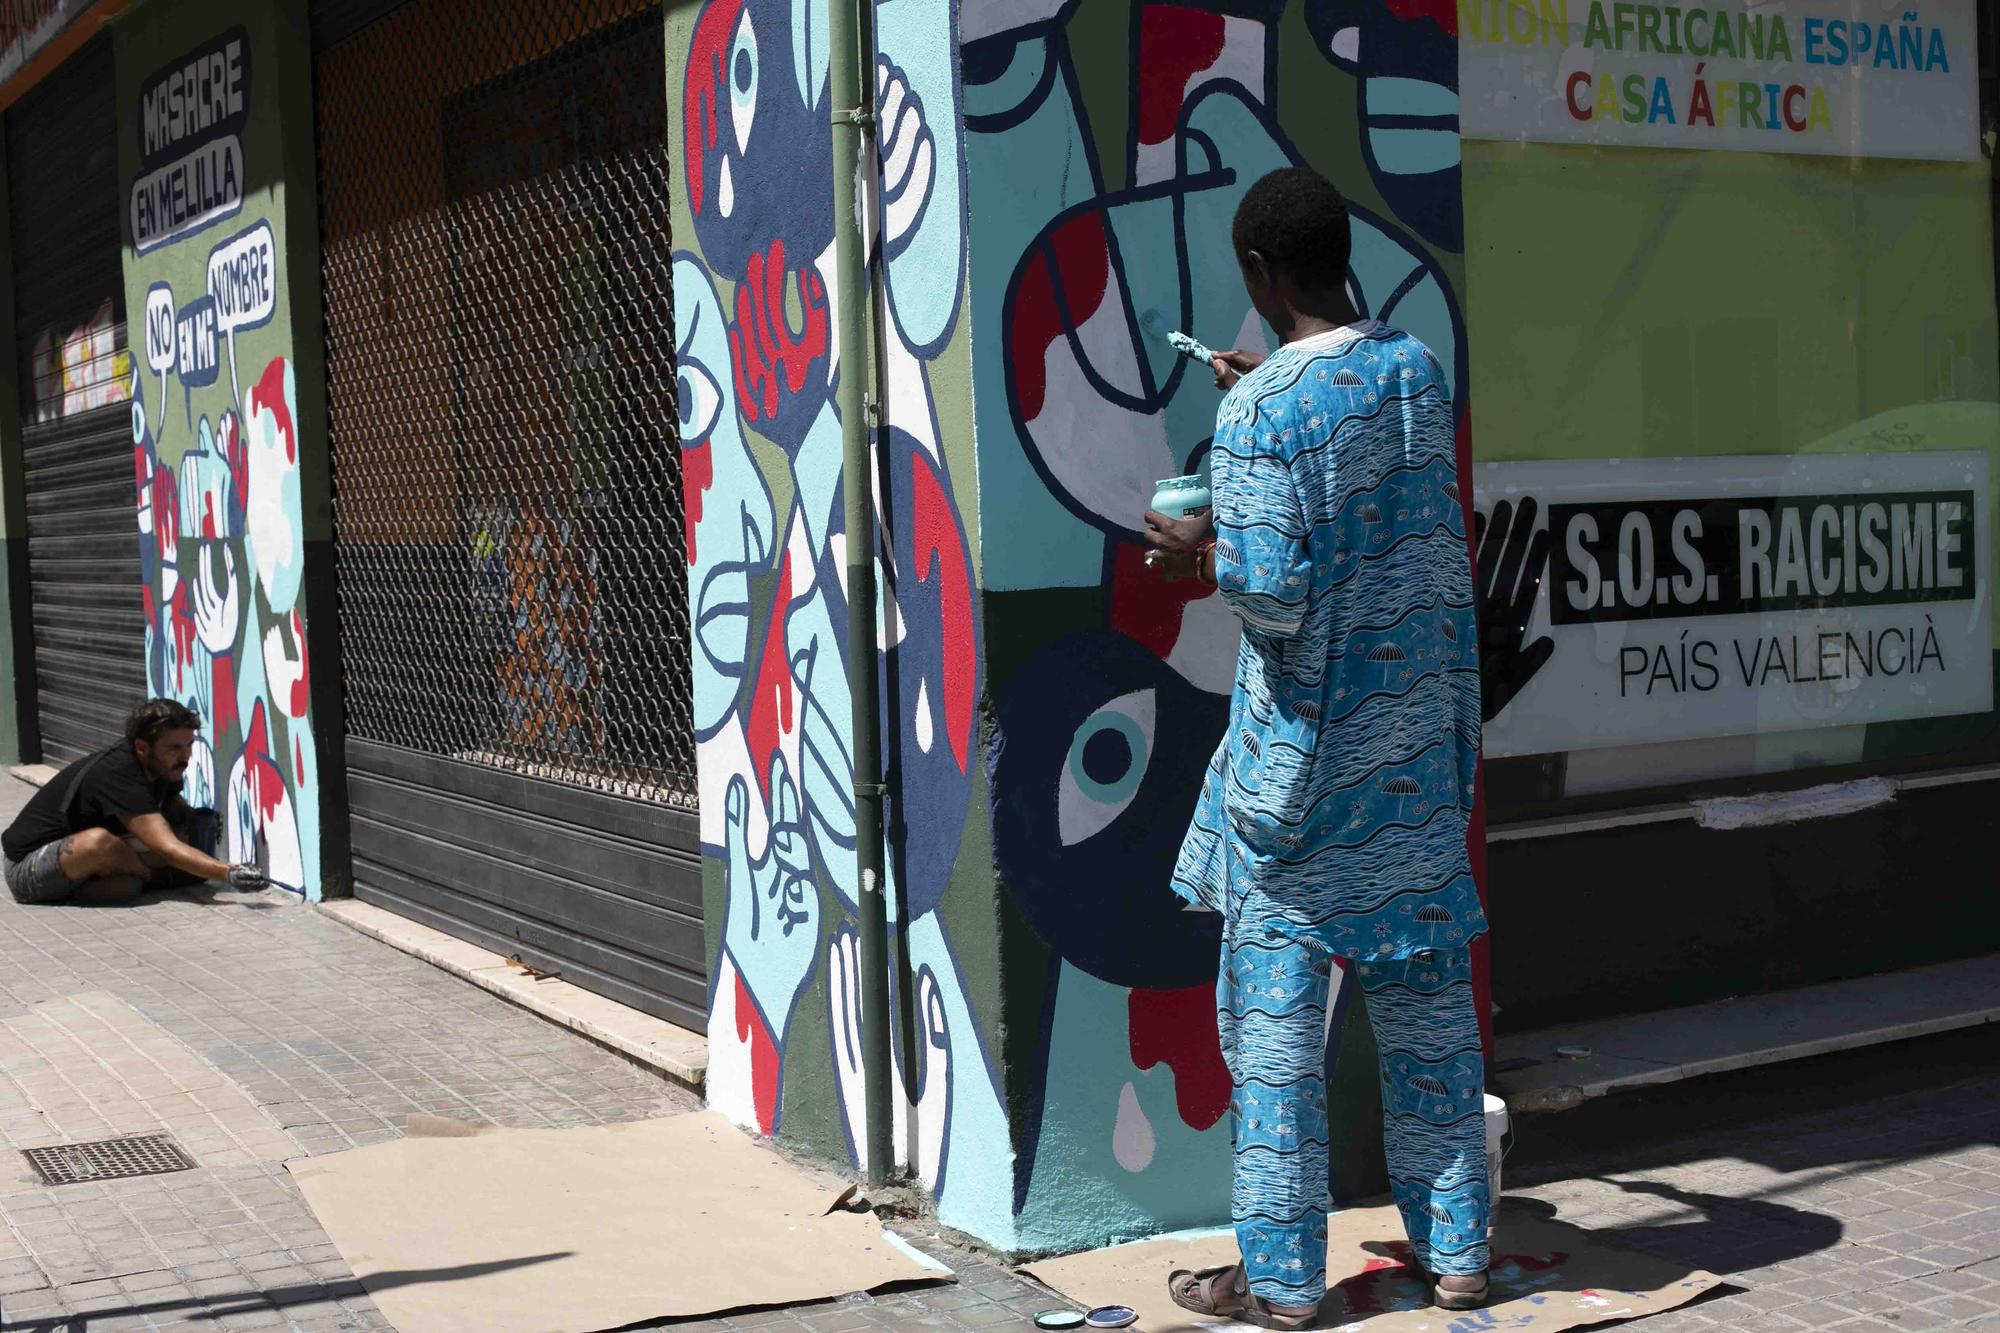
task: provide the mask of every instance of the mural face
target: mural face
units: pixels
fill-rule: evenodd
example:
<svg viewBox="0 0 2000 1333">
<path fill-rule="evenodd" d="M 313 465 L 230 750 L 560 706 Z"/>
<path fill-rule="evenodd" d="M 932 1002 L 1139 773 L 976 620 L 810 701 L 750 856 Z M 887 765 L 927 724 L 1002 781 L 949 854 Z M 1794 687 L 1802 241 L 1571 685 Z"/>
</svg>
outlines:
<svg viewBox="0 0 2000 1333">
<path fill-rule="evenodd" d="M 855 812 L 840 419 L 832 395 L 836 375 L 866 373 L 835 344 L 827 21 L 825 0 L 711 0 L 669 19 L 669 104 L 680 109 L 676 234 L 692 243 L 674 258 L 680 419 L 688 511 L 703 845 L 721 880 L 710 1024 L 710 1101 L 746 1125 L 842 1147 L 857 1164 L 866 1140 L 860 1042 Z M 885 422 L 876 443 L 884 759 L 896 779 L 888 817 L 892 912 L 908 990 L 897 995 L 897 1151 L 938 1196 L 941 1214 L 988 1235 L 1005 1226 L 1011 1191 L 999 1145 L 1008 1141 L 985 1020 L 969 1000 L 948 900 L 980 771 L 974 730 L 983 654 L 961 479 L 943 440 L 939 380 L 964 383 L 961 273 L 966 245 L 957 78 L 948 7 L 921 0 L 888 0 L 879 7 Z"/>
<path fill-rule="evenodd" d="M 1177 356 L 1164 335 L 1182 329 L 1214 347 L 1268 348 L 1268 333 L 1244 297 L 1229 237 L 1235 206 L 1252 181 L 1276 167 L 1307 164 L 1331 177 L 1351 201 L 1355 245 L 1349 285 L 1358 308 L 1423 338 L 1462 387 L 1455 11 L 1451 5 L 1360 0 L 965 0 L 962 18 L 981 510 L 987 528 L 1018 535 L 985 548 L 986 634 L 1008 652 L 993 668 L 992 839 L 1005 895 L 1050 956 L 1046 978 L 1009 975 L 1009 989 L 1046 996 L 1016 1151 L 1016 1244 L 1060 1248 L 1226 1217 L 1228 1078 L 1213 1024 L 1219 919 L 1183 908 L 1167 881 L 1203 771 L 1224 724 L 1238 624 L 1203 587 L 1165 584 L 1143 569 L 1140 529 L 1155 480 L 1198 469 L 1219 400 L 1208 371 Z"/>
<path fill-rule="evenodd" d="M 125 267 L 134 364 L 129 384 L 150 692 L 183 700 L 205 720 L 185 782 L 186 799 L 220 814 L 220 858 L 258 864 L 274 884 L 314 898 L 319 894 L 317 751 L 313 730 L 304 599 L 298 390 L 291 362 L 282 212 L 274 191 L 246 195 L 238 183 L 225 206 L 183 217 L 146 186 L 144 170 L 154 157 L 173 160 L 221 142 L 277 177 L 276 88 L 252 78 L 271 63 L 270 48 L 217 6 L 209 28 L 194 9 L 142 15 L 117 34 L 122 100 L 127 110 L 158 94 L 160 53 L 196 49 L 236 70 L 242 92 L 226 119 L 172 143 L 122 146 L 138 247 L 127 252 Z M 136 113 L 120 116 L 130 136 L 140 122 Z M 272 99 L 260 117 L 257 97 Z"/>
</svg>

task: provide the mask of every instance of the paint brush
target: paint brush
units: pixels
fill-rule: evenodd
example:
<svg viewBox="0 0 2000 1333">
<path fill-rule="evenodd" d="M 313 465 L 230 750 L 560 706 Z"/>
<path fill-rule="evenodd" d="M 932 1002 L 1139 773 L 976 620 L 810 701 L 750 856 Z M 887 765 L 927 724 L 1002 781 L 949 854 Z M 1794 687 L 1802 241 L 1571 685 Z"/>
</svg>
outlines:
<svg viewBox="0 0 2000 1333">
<path fill-rule="evenodd" d="M 1147 310 L 1141 317 L 1142 326 L 1154 336 L 1163 338 L 1176 352 L 1199 364 L 1209 366 L 1216 355 L 1202 343 L 1184 332 L 1169 327 L 1157 310 Z"/>
</svg>

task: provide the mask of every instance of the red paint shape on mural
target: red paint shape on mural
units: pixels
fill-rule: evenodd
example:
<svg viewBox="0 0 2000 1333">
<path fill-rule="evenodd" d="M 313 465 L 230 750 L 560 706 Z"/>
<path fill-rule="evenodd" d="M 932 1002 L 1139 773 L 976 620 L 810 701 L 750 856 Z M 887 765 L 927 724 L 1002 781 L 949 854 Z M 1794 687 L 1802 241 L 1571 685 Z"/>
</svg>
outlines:
<svg viewBox="0 0 2000 1333">
<path fill-rule="evenodd" d="M 1454 37 L 1458 36 L 1457 0 L 1387 0 L 1387 7 L 1391 15 L 1400 20 L 1409 21 L 1427 20 L 1436 23 L 1447 33 Z"/>
<path fill-rule="evenodd" d="M 1100 307 L 1108 290 L 1111 272 L 1108 233 L 1104 214 L 1098 210 L 1076 215 L 1059 226 L 1052 238 L 1055 264 L 1071 328 L 1081 328 Z"/>
<path fill-rule="evenodd" d="M 1034 421 L 1042 412 L 1046 391 L 1046 351 L 1063 333 L 1046 255 L 1038 251 L 1029 255 L 1015 294 L 1007 348 L 1015 371 L 1022 421 Z"/>
<path fill-rule="evenodd" d="M 715 148 L 719 137 L 719 109 L 728 78 L 728 58 L 743 0 L 717 0 L 704 10 L 690 40 L 683 104 L 683 154 L 686 164 L 688 194 L 693 211 L 698 214 L 704 209 L 706 154 Z"/>
<path fill-rule="evenodd" d="M 251 725 L 245 738 L 244 759 L 248 781 L 260 816 L 259 825 L 264 827 L 274 818 L 287 796 L 282 773 L 273 761 L 269 744 L 265 702 L 260 699 L 254 704 Z"/>
<path fill-rule="evenodd" d="M 154 471 L 152 478 L 152 506 L 155 534 L 163 554 L 177 547 L 180 532 L 177 476 L 172 468 L 161 466 Z"/>
<path fill-rule="evenodd" d="M 735 319 L 729 330 L 737 395 L 749 420 L 777 417 L 782 396 L 797 395 L 805 386 L 814 365 L 830 351 L 829 307 L 823 282 L 810 265 L 794 275 L 786 269 L 784 241 L 774 240 L 767 254 L 750 256 L 745 281 L 736 288 Z M 795 282 L 805 327 L 794 333 L 786 311 L 787 284 Z"/>
<path fill-rule="evenodd" d="M 936 582 L 940 606 L 943 676 L 941 695 L 948 738 L 961 773 L 967 770 L 974 705 L 974 680 L 977 662 L 968 568 L 951 502 L 925 456 L 913 456 L 914 540 L 919 584 Z"/>
<path fill-rule="evenodd" d="M 1187 605 L 1212 594 L 1213 589 L 1193 578 L 1169 582 L 1144 565 L 1145 550 L 1134 543 L 1119 543 L 1114 553 L 1112 573 L 1111 628 L 1131 638 L 1162 659 L 1169 655 L 1178 641 Z"/>
<path fill-rule="evenodd" d="M 212 691 L 214 716 L 211 735 L 216 738 L 216 749 L 221 750 L 220 737 L 226 736 L 238 723 L 234 658 L 228 654 L 218 654 L 212 661 Z"/>
<path fill-rule="evenodd" d="M 248 503 L 248 456 L 244 444 L 239 417 L 233 412 L 227 412 L 222 416 L 218 434 L 221 451 L 239 504 Z"/>
<path fill-rule="evenodd" d="M 792 564 L 789 549 L 780 565 L 762 656 L 745 727 L 746 742 L 754 764 L 757 782 L 767 806 L 770 800 L 770 767 L 782 736 L 790 733 L 794 724 L 793 680 L 786 648 L 784 625 L 792 594 Z"/>
<path fill-rule="evenodd" d="M 297 782 L 302 785 L 306 782 L 306 771 L 301 742 L 294 737 L 294 769 Z"/>
<path fill-rule="evenodd" d="M 262 410 L 273 414 L 284 443 L 288 462 L 297 462 L 297 448 L 294 424 L 285 394 L 286 362 L 283 358 L 274 358 L 267 366 L 260 379 L 249 395 L 249 404 L 252 410 Z"/>
<path fill-rule="evenodd" d="M 767 1026 L 763 1022 L 750 991 L 739 972 L 735 977 L 735 1023 L 737 1039 L 747 1047 L 750 1059 L 752 1092 L 755 1112 L 760 1130 L 767 1135 L 773 1131 L 776 1117 L 779 1064 L 778 1052 Z"/>
<path fill-rule="evenodd" d="M 301 615 L 295 609 L 291 614 L 291 624 L 298 656 L 299 676 L 291 687 L 288 712 L 290 717 L 303 720 L 307 714 L 309 699 L 310 668 Z"/>
<path fill-rule="evenodd" d="M 1228 1110 L 1232 1081 L 1221 1052 L 1217 1027 L 1214 985 L 1206 984 L 1169 990 L 1134 988 L 1128 996 L 1129 1044 L 1134 1067 L 1144 1071 L 1164 1062 L 1173 1071 L 1177 1109 L 1184 1123 L 1199 1131 L 1215 1125 Z"/>
<path fill-rule="evenodd" d="M 175 689 L 184 689 L 186 669 L 193 662 L 192 651 L 198 634 L 189 603 L 187 582 L 182 580 L 168 603 L 168 618 L 173 647 Z"/>
<path fill-rule="evenodd" d="M 703 515 L 703 497 L 714 481 L 713 449 L 710 443 L 705 441 L 697 446 L 683 446 L 682 453 L 683 488 L 687 512 L 684 525 L 687 558 L 690 567 L 696 564 L 696 530 Z"/>
<path fill-rule="evenodd" d="M 1094 210 L 1077 215 L 1060 224 L 1049 240 L 1049 251 L 1030 255 L 1016 289 L 1007 349 L 1015 371 L 1022 421 L 1033 421 L 1043 412 L 1047 389 L 1046 360 L 1049 348 L 1097 311 L 1109 286 L 1110 262 L 1103 214 Z M 1062 300 L 1057 300 L 1057 282 L 1061 284 Z"/>
<path fill-rule="evenodd" d="M 1215 65 L 1225 47 L 1226 23 L 1223 15 L 1176 6 L 1152 5 L 1143 10 L 1140 41 L 1139 142 L 1148 145 L 1167 142 L 1175 131 L 1187 89 L 1199 74 Z"/>
</svg>

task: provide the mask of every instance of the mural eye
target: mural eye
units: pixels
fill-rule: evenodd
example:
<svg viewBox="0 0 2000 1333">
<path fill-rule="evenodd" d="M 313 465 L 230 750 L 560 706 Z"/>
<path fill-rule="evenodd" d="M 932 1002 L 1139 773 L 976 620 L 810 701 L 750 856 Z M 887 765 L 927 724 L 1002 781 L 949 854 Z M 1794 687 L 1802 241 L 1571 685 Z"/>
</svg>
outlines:
<svg viewBox="0 0 2000 1333">
<path fill-rule="evenodd" d="M 740 21 L 729 59 L 728 81 L 732 112 L 732 125 L 739 152 L 746 153 L 756 109 L 759 64 L 756 34 L 750 16 L 747 12 Z"/>
<path fill-rule="evenodd" d="M 1058 796 L 1058 834 L 1063 846 L 1073 845 L 1095 836 L 1120 816 L 1136 797 L 1152 757 L 1156 714 L 1156 691 L 1147 688 L 1114 699 L 1086 718 L 1075 733 L 1060 776 Z"/>
<path fill-rule="evenodd" d="M 715 425 L 720 413 L 722 398 L 717 382 L 698 361 L 684 357 L 680 361 L 677 391 L 680 437 L 683 447 L 696 447 L 703 443 Z"/>
</svg>

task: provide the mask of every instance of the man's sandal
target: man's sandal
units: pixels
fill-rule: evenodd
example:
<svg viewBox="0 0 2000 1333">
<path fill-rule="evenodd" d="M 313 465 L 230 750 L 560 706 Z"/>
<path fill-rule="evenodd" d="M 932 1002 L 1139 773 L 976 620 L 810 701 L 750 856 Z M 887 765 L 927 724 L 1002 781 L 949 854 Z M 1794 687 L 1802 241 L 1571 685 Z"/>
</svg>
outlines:
<svg viewBox="0 0 2000 1333">
<path fill-rule="evenodd" d="M 1467 1311 L 1483 1307 L 1488 1302 L 1490 1291 L 1489 1279 L 1486 1273 L 1462 1275 L 1440 1275 L 1426 1272 L 1424 1276 L 1431 1293 L 1433 1307 L 1447 1311 Z"/>
<path fill-rule="evenodd" d="M 1177 1306 L 1197 1313 L 1276 1330 L 1299 1330 L 1309 1328 L 1318 1317 L 1317 1309 L 1302 1315 L 1279 1315 L 1246 1287 L 1240 1263 L 1198 1270 L 1176 1270 L 1169 1275 L 1169 1293 Z"/>
</svg>

